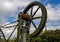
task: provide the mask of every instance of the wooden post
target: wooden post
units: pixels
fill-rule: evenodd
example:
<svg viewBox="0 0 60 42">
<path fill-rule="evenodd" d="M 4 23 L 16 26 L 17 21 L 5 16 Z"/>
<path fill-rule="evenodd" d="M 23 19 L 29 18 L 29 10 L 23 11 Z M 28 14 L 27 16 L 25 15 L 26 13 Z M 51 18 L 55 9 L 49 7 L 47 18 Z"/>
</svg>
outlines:
<svg viewBox="0 0 60 42">
<path fill-rule="evenodd" d="M 27 32 L 25 28 L 22 30 L 22 42 L 26 42 L 26 38 Z"/>
<path fill-rule="evenodd" d="M 21 12 L 18 16 L 18 23 L 17 34 L 17 42 L 30 42 L 30 37 L 29 33 L 30 27 L 30 22 L 23 19 L 21 15 L 22 14 Z M 23 21 L 26 21 L 26 25 L 24 26 L 28 26 L 28 27 L 27 31 L 26 28 L 24 29 L 21 27 L 23 24 L 22 25 Z M 25 31 L 26 31 L 26 32 L 25 33 Z M 25 37 L 24 38 L 24 36 L 25 36 Z M 24 40 L 26 41 L 23 41 Z"/>
<path fill-rule="evenodd" d="M 21 24 L 21 20 L 22 22 L 21 17 L 19 13 L 18 18 L 18 23 L 17 34 L 17 41 L 15 42 L 21 42 L 20 40 L 20 36 L 21 30 L 20 32 Z"/>
<path fill-rule="evenodd" d="M 28 21 L 26 25 L 27 27 L 28 25 L 28 29 L 26 37 L 26 39 L 27 37 L 26 42 L 30 42 L 30 37 L 29 33 L 30 29 L 30 21 Z"/>
</svg>

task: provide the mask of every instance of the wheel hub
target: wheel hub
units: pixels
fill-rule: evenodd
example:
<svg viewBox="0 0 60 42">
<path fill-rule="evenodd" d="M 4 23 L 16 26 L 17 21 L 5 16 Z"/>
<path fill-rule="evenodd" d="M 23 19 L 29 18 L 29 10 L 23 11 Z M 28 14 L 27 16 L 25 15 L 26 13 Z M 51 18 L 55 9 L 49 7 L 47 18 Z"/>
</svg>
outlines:
<svg viewBox="0 0 60 42">
<path fill-rule="evenodd" d="M 20 17 L 24 20 L 29 21 L 31 20 L 30 16 L 26 13 L 27 14 L 23 13 L 20 15 L 23 17 Z"/>
</svg>

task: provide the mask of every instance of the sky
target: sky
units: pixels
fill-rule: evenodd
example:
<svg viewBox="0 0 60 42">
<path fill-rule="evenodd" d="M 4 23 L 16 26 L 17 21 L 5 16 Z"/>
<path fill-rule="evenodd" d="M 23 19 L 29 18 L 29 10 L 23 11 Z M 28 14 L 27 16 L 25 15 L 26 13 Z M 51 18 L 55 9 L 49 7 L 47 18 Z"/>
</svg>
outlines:
<svg viewBox="0 0 60 42">
<path fill-rule="evenodd" d="M 0 25 L 6 24 L 14 21 L 18 19 L 18 13 L 24 10 L 25 7 L 30 3 L 34 1 L 38 1 L 44 5 L 46 7 L 47 11 L 47 20 L 46 27 L 49 31 L 50 30 L 60 29 L 60 0 L 0 0 Z M 4 32 L 6 36 L 12 32 L 12 29 L 3 29 L 3 33 Z M 26 4 L 26 2 L 27 2 L 27 3 Z M 7 33 L 7 31 L 8 31 L 8 32 Z M 15 34 L 14 33 L 14 35 L 15 35 Z"/>
</svg>

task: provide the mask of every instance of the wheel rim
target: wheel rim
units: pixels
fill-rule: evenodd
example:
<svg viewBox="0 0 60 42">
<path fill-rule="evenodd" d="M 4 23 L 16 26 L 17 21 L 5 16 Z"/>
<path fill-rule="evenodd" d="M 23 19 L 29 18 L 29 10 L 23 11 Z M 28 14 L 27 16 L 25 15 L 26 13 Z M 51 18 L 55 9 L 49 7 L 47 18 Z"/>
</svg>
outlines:
<svg viewBox="0 0 60 42">
<path fill-rule="evenodd" d="M 31 34 L 30 33 L 30 37 L 35 37 L 39 34 L 40 34 L 44 27 L 47 19 L 47 12 L 45 7 L 39 2 L 35 1 L 35 2 L 30 3 L 25 9 L 23 12 L 23 13 L 27 13 L 31 7 L 31 10 L 30 17 L 32 17 L 31 20 L 30 24 L 32 21 L 32 25 L 33 24 L 35 28 L 38 28 Z M 35 19 L 39 19 L 37 18 L 41 18 L 41 20 L 38 27 L 36 27 L 33 21 L 32 20 Z M 41 7 L 42 15 L 42 17 L 39 17 L 33 18 L 37 12 Z M 38 6 L 37 10 L 33 13 L 33 16 L 32 14 L 33 10 L 32 12 L 34 6 Z"/>
</svg>

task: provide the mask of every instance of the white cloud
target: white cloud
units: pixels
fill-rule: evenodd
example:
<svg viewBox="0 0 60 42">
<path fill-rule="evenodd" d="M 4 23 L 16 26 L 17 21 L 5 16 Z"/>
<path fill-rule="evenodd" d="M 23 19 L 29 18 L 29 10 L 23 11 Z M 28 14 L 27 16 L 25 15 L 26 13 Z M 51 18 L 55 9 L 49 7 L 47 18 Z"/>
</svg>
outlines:
<svg viewBox="0 0 60 42">
<path fill-rule="evenodd" d="M 47 24 L 47 28 L 46 26 L 47 30 L 54 30 L 59 29 L 60 31 L 60 26 L 48 26 Z"/>
<path fill-rule="evenodd" d="M 59 5 L 55 7 L 53 7 L 50 3 L 49 5 L 48 3 L 47 8 L 48 20 L 52 21 L 56 21 L 59 20 L 60 16 L 60 11 L 59 13 L 60 9 Z"/>
<path fill-rule="evenodd" d="M 16 20 L 17 19 L 17 14 L 16 13 L 20 12 L 21 10 L 23 10 L 30 2 L 35 1 L 35 0 L 0 0 L 0 5 L 1 7 L 0 7 L 0 24 L 4 24 L 8 22 L 9 23 L 7 20 L 8 20 L 9 17 L 14 17 L 14 20 Z M 46 6 L 47 12 L 48 13 L 48 20 L 47 20 L 48 21 L 46 25 L 47 25 L 47 29 L 59 29 L 60 27 L 57 23 L 58 23 L 58 21 L 60 21 L 59 19 L 60 19 L 60 4 L 58 4 L 57 6 L 53 7 L 53 5 L 49 4 Z M 13 31 L 9 29 L 3 29 L 4 33 L 7 35 L 10 34 Z M 53 20 L 53 25 L 56 24 L 58 25 L 55 27 L 51 25 Z M 31 33 L 33 32 L 34 28 L 32 25 L 31 30 L 32 31 Z M 15 33 L 12 35 L 15 36 Z M 39 1 L 39 0 L 36 0 L 36 1 Z M 18 10 L 18 8 L 21 8 Z M 38 13 L 39 13 L 39 10 Z M 56 21 L 54 22 L 54 21 Z M 57 22 L 55 23 L 55 22 Z M 8 2 L 9 2 L 9 3 Z M 7 3 L 8 3 L 8 4 Z M 4 6 L 5 6 L 5 7 Z M 8 31 L 8 32 L 7 31 Z"/>
<path fill-rule="evenodd" d="M 11 34 L 14 29 L 15 28 L 5 29 L 7 28 L 2 28 L 2 30 L 6 38 L 7 39 Z M 17 35 L 17 28 L 12 35 L 11 38 L 18 36 Z"/>
<path fill-rule="evenodd" d="M 35 1 L 39 1 L 37 0 L 0 0 L 0 7 L 1 5 L 0 10 L 0 25 L 7 23 L 9 23 L 8 19 L 9 17 L 13 17 L 15 21 L 16 19 L 17 21 L 17 14 L 15 13 L 17 13 L 24 9 L 30 2 Z M 8 37 L 12 31 L 12 29 L 3 29 L 3 31 L 6 37 Z M 16 33 L 13 34 L 13 35 L 14 36 Z M 19 11 L 18 9 L 19 7 Z M 10 26 L 11 26 L 11 25 L 10 24 Z"/>
<path fill-rule="evenodd" d="M 33 0 L 1 0 L 0 3 L 0 7 L 1 5 L 0 10 L 0 24 L 2 22 L 2 18 L 4 20 L 2 24 L 8 22 L 7 19 L 9 17 L 13 17 L 17 18 L 17 17 L 16 13 L 20 12 L 22 10 L 31 2 L 36 0 Z M 35 1 L 39 1 L 37 0 Z M 19 11 L 18 10 L 19 7 Z M 24 7 L 24 8 L 23 9 L 23 7 Z"/>
<path fill-rule="evenodd" d="M 47 29 L 53 30 L 58 29 L 60 28 L 60 22 L 59 24 L 60 18 L 60 4 L 59 4 L 54 7 L 52 6 L 54 5 L 48 4 L 46 7 L 48 15 L 47 19 L 48 17 L 46 25 Z"/>
</svg>

